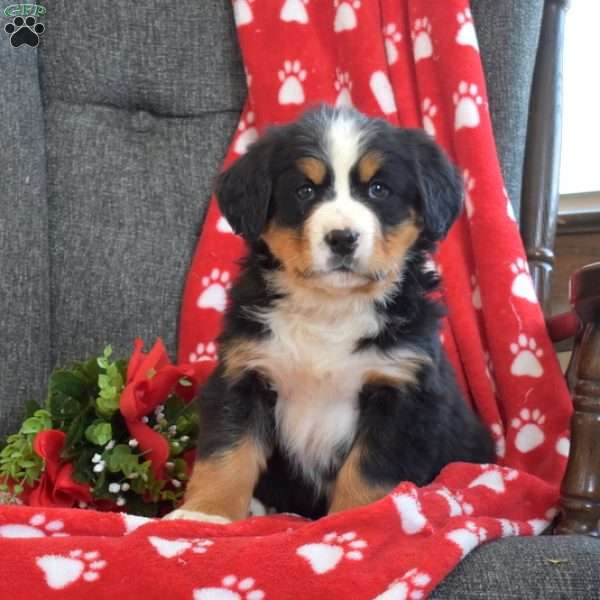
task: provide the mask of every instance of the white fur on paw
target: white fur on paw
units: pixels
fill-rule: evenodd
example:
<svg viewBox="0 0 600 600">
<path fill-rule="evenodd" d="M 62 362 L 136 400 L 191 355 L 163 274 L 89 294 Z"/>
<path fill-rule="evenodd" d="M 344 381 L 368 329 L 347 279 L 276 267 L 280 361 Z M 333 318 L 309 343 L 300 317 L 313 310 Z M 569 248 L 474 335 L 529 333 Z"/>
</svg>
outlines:
<svg viewBox="0 0 600 600">
<path fill-rule="evenodd" d="M 520 334 L 517 343 L 510 344 L 510 351 L 515 357 L 512 362 L 510 371 L 513 376 L 528 376 L 538 378 L 542 376 L 544 372 L 543 368 L 539 360 L 543 355 L 543 350 L 537 347 L 536 339 L 532 338 L 528 338 L 525 334 Z"/>
<path fill-rule="evenodd" d="M 336 9 L 334 21 L 334 31 L 337 33 L 354 29 L 357 27 L 357 16 L 356 11 L 361 7 L 361 0 L 334 0 L 334 8 Z"/>
<path fill-rule="evenodd" d="M 197 301 L 198 308 L 209 309 L 213 309 L 219 312 L 224 312 L 227 301 L 227 290 L 231 287 L 230 274 L 226 271 L 222 272 L 216 268 L 211 271 L 210 275 L 202 278 L 201 282 L 204 289 L 200 294 Z"/>
<path fill-rule="evenodd" d="M 518 418 L 514 418 L 511 422 L 511 426 L 518 430 L 515 439 L 515 446 L 521 453 L 528 453 L 544 443 L 545 437 L 542 428 L 545 422 L 545 416 L 537 408 L 532 411 L 524 407 L 520 412 Z"/>
<path fill-rule="evenodd" d="M 184 509 L 176 509 L 163 517 L 164 520 L 188 520 L 219 524 L 228 524 L 232 521 L 224 516 L 208 514 L 196 511 L 192 511 Z"/>
<path fill-rule="evenodd" d="M 479 94 L 478 86 L 473 83 L 469 84 L 462 80 L 459 84 L 457 92 L 453 96 L 453 100 L 455 107 L 455 121 L 454 126 L 456 131 L 465 128 L 473 128 L 478 126 L 480 122 L 480 108 L 483 103 L 483 99 Z"/>
<path fill-rule="evenodd" d="M 427 17 L 415 19 L 411 36 L 413 40 L 413 55 L 415 62 L 431 57 L 433 54 L 433 47 L 431 37 L 431 25 Z"/>
</svg>

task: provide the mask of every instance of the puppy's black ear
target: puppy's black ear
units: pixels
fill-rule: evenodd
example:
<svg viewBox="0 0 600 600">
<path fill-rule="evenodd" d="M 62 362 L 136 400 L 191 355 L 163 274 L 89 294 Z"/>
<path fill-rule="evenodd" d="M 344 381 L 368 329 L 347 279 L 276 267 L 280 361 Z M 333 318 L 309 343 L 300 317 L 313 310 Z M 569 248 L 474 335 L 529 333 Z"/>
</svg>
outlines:
<svg viewBox="0 0 600 600">
<path fill-rule="evenodd" d="M 249 241 L 257 241 L 265 227 L 267 222 L 272 192 L 272 180 L 269 166 L 273 147 L 272 135 L 267 134 L 264 138 L 250 146 L 247 152 L 217 178 L 215 191 L 219 206 L 221 211 L 235 232 Z"/>
<path fill-rule="evenodd" d="M 419 193 L 421 204 L 421 216 L 424 227 L 423 234 L 431 241 L 438 241 L 444 238 L 453 223 L 460 213 L 463 201 L 463 189 L 462 180 L 457 170 L 450 162 L 443 150 L 425 133 L 417 130 L 410 131 L 414 146 L 415 166 Z"/>
</svg>

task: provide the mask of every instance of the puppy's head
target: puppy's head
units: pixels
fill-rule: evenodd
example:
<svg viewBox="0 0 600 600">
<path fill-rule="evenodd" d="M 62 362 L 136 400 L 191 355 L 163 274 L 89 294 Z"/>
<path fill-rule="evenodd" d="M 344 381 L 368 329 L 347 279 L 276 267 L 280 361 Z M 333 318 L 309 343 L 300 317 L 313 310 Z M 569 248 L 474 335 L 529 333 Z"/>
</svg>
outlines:
<svg viewBox="0 0 600 600">
<path fill-rule="evenodd" d="M 221 210 L 235 231 L 252 243 L 262 239 L 287 272 L 310 287 L 327 291 L 350 291 L 368 288 L 374 284 L 397 276 L 411 247 L 419 240 L 430 246 L 444 237 L 460 210 L 462 201 L 460 178 L 439 147 L 421 131 L 395 128 L 383 120 L 370 119 L 351 109 L 337 109 L 324 106 L 306 113 L 298 122 L 271 130 L 257 142 L 229 169 L 220 176 L 217 185 L 217 196 Z"/>
</svg>

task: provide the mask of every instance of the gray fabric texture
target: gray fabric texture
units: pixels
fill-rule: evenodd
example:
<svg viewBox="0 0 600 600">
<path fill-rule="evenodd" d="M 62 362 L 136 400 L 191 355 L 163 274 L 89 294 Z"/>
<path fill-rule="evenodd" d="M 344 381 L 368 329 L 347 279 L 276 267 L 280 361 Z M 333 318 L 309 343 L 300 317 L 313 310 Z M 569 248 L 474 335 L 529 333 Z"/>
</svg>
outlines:
<svg viewBox="0 0 600 600">
<path fill-rule="evenodd" d="M 530 93 L 542 16 L 544 0 L 470 0 L 479 43 L 488 91 L 489 103 L 498 153 L 508 194 L 518 219 L 520 208 L 523 166 Z"/>
<path fill-rule="evenodd" d="M 4 25 L 10 20 L 2 16 L 0 20 L 0 114 L 2 118 L 0 140 L 0 423 L 0 433 L 15 431 L 22 417 L 22 406 L 26 399 L 38 397 L 49 374 L 49 346 L 48 237 L 45 180 L 46 169 L 43 116 L 38 77 L 38 56 L 36 50 L 26 45 L 14 49 L 4 31 Z"/>
<path fill-rule="evenodd" d="M 476 549 L 457 566 L 432 593 L 431 600 L 597 600 L 600 596 L 600 541 L 586 536 L 543 536 L 534 538 L 522 537 L 505 539 L 491 542 Z"/>
</svg>

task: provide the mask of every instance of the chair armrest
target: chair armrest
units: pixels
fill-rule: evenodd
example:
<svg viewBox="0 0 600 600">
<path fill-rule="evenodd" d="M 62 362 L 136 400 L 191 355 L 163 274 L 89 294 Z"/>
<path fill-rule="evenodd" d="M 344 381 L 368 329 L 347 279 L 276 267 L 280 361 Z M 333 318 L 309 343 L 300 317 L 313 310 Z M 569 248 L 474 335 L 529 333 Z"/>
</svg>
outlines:
<svg viewBox="0 0 600 600">
<path fill-rule="evenodd" d="M 562 534 L 585 534 L 600 537 L 600 263 L 593 263 L 577 271 L 570 279 L 570 302 L 583 325 L 583 330 L 576 338 L 568 377 L 572 383 L 574 411 L 571 422 L 571 445 L 566 473 L 561 486 L 561 511 L 555 533 Z"/>
</svg>

